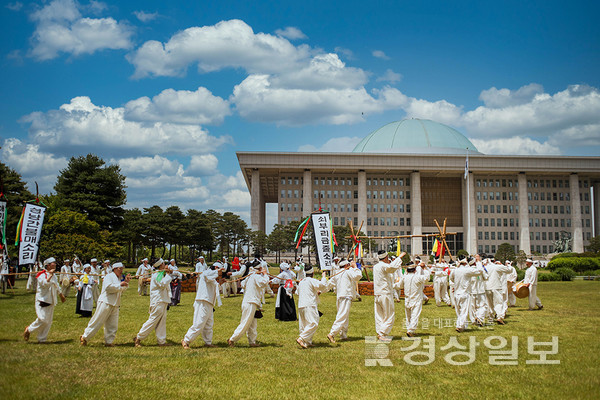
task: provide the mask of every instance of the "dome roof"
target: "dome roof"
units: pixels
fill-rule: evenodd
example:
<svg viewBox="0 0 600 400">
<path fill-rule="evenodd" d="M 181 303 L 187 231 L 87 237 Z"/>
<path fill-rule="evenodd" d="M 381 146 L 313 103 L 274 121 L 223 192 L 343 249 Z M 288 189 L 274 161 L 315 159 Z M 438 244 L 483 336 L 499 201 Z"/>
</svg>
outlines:
<svg viewBox="0 0 600 400">
<path fill-rule="evenodd" d="M 354 148 L 353 152 L 366 153 L 396 153 L 429 154 L 465 154 L 468 147 L 470 154 L 481 154 L 473 144 L 466 137 L 456 130 L 448 126 L 430 120 L 420 119 L 406 119 L 390 123 L 376 130 L 367 136 Z"/>
</svg>

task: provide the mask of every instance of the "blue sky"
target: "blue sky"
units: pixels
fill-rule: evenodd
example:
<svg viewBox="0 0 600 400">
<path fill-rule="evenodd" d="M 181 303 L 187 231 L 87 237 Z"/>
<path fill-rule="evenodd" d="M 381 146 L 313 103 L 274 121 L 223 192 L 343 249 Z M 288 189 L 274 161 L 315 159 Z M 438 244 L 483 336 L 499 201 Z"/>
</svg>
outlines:
<svg viewBox="0 0 600 400">
<path fill-rule="evenodd" d="M 37 181 L 44 192 L 51 191 L 59 170 L 65 167 L 69 157 L 94 152 L 113 164 L 118 162 L 127 177 L 129 207 L 167 206 L 237 212 L 248 220 L 250 200 L 235 157 L 235 151 L 350 151 L 365 135 L 387 123 L 409 117 L 427 118 L 452 126 L 467 135 L 482 152 L 490 154 L 559 154 L 577 156 L 600 156 L 600 31 L 598 2 L 588 1 L 491 2 L 397 1 L 360 2 L 356 1 L 170 2 L 146 1 L 110 2 L 57 0 L 40 2 L 8 1 L 0 9 L 2 72 L 0 76 L 0 158 L 31 182 Z"/>
</svg>

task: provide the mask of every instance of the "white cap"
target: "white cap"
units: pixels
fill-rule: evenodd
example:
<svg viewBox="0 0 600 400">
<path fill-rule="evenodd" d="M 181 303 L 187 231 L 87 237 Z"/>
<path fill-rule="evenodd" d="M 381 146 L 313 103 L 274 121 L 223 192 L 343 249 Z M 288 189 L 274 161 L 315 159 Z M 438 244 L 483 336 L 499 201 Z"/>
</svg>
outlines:
<svg viewBox="0 0 600 400">
<path fill-rule="evenodd" d="M 219 268 L 223 268 L 224 266 L 221 262 L 217 261 L 218 262 L 214 262 L 213 265 L 214 267 Z"/>
<path fill-rule="evenodd" d="M 159 258 L 153 265 L 154 268 L 157 268 L 161 266 L 164 262 L 165 261 L 161 258 Z"/>
<path fill-rule="evenodd" d="M 43 265 L 46 266 L 54 262 L 56 262 L 55 258 L 53 257 L 51 257 L 49 258 L 45 260 L 44 259 Z"/>
<path fill-rule="evenodd" d="M 145 261 L 149 261 L 148 258 L 144 258 L 140 261 L 144 262 Z"/>
<path fill-rule="evenodd" d="M 110 260 L 107 259 L 106 261 L 105 259 L 103 263 L 109 263 L 110 265 Z"/>
<path fill-rule="evenodd" d="M 174 259 L 172 259 L 168 262 L 174 262 L 177 260 Z"/>
<path fill-rule="evenodd" d="M 119 262 L 117 262 L 112 265 L 112 267 L 113 269 L 118 268 L 124 268 L 124 267 L 123 263 Z"/>
<path fill-rule="evenodd" d="M 533 262 L 533 266 L 537 268 L 540 266 L 540 262 L 536 260 L 536 261 Z"/>
<path fill-rule="evenodd" d="M 349 264 L 351 263 L 347 260 L 344 260 L 339 263 L 340 268 L 344 267 Z"/>
<path fill-rule="evenodd" d="M 314 270 L 315 269 L 311 266 L 307 267 L 309 268 L 305 268 L 305 273 L 308 274 L 313 274 Z"/>
<path fill-rule="evenodd" d="M 534 261 L 529 258 L 527 258 L 526 261 L 526 263 L 534 263 L 532 262 Z"/>
<path fill-rule="evenodd" d="M 70 262 L 70 259 L 65 259 L 64 262 Z"/>
<path fill-rule="evenodd" d="M 97 259 L 96 258 L 92 258 L 90 261 L 90 263 L 95 262 L 97 262 Z"/>
</svg>

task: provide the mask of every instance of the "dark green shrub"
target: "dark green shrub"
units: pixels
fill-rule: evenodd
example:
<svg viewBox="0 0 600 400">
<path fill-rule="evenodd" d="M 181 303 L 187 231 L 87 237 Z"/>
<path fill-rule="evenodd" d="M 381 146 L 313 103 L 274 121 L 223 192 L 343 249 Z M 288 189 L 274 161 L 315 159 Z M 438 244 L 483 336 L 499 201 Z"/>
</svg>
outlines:
<svg viewBox="0 0 600 400">
<path fill-rule="evenodd" d="M 544 274 L 540 274 L 538 277 L 538 281 L 559 281 L 561 280 L 561 276 L 556 273 L 548 273 Z"/>
<path fill-rule="evenodd" d="M 553 259 L 548 265 L 548 270 L 555 270 L 561 268 L 569 268 L 576 272 L 582 272 L 588 270 L 593 270 L 600 269 L 600 258 L 574 257 L 566 257 L 562 258 Z"/>
<path fill-rule="evenodd" d="M 517 281 L 520 281 L 524 279 L 525 274 L 525 270 L 523 270 L 517 269 Z"/>
<path fill-rule="evenodd" d="M 554 260 L 560 258 L 582 257 L 585 258 L 596 258 L 598 257 L 598 253 L 590 252 L 578 253 L 569 252 L 565 253 L 560 253 L 554 256 L 553 256 L 552 260 Z"/>
<path fill-rule="evenodd" d="M 571 281 L 575 275 L 575 273 L 572 269 L 568 268 L 557 268 L 554 273 L 560 276 L 561 280 L 564 281 Z"/>
</svg>

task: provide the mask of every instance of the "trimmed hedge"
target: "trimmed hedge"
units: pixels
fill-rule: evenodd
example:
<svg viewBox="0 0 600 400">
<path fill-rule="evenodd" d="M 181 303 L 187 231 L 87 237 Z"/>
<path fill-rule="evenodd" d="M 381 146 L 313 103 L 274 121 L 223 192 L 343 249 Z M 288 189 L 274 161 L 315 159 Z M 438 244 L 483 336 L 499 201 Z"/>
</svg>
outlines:
<svg viewBox="0 0 600 400">
<path fill-rule="evenodd" d="M 562 268 L 567 268 L 571 269 L 576 272 L 583 272 L 583 271 L 600 269 L 600 258 L 573 257 L 567 257 L 563 258 L 553 259 L 548 263 L 548 269 L 553 271 Z"/>
<path fill-rule="evenodd" d="M 543 274 L 539 274 L 538 277 L 538 281 L 561 281 L 561 277 L 559 274 L 555 273 L 547 273 Z"/>
<path fill-rule="evenodd" d="M 576 253 L 568 252 L 566 253 L 560 253 L 554 256 L 553 256 L 551 260 L 553 260 L 561 258 L 569 258 L 573 257 L 588 258 L 598 258 L 600 254 L 592 252 Z"/>
<path fill-rule="evenodd" d="M 525 276 L 525 270 L 517 269 L 517 282 L 523 280 Z M 542 275 L 541 273 L 540 275 Z"/>
<path fill-rule="evenodd" d="M 561 280 L 564 281 L 570 281 L 574 278 L 575 274 L 575 273 L 572 269 L 568 268 L 557 268 L 554 273 L 560 276 Z"/>
</svg>

